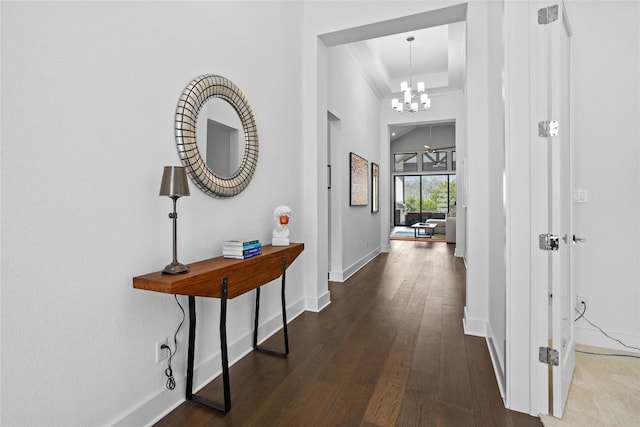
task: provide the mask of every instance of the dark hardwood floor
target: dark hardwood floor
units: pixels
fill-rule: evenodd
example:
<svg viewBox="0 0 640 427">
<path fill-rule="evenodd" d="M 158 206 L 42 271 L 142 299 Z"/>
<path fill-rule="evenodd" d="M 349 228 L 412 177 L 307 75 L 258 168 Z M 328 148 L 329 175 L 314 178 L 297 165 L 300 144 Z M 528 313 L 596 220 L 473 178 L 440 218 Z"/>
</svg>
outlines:
<svg viewBox="0 0 640 427">
<path fill-rule="evenodd" d="M 346 282 L 330 284 L 332 304 L 319 313 L 305 312 L 289 324 L 290 356 L 285 359 L 253 352 L 230 368 L 232 409 L 225 415 L 191 402 L 185 402 L 159 422 L 157 426 L 475 426 L 543 426 L 538 418 L 504 409 L 484 338 L 464 336 L 462 322 L 465 299 L 465 269 L 462 260 L 453 256 L 454 247 L 445 243 L 427 242 L 391 241 L 392 253 L 381 254 Z M 219 378 L 203 388 L 198 394 L 213 399 L 221 400 L 221 382 Z M 279 348 L 282 344 L 282 334 L 278 333 L 264 344 Z"/>
</svg>

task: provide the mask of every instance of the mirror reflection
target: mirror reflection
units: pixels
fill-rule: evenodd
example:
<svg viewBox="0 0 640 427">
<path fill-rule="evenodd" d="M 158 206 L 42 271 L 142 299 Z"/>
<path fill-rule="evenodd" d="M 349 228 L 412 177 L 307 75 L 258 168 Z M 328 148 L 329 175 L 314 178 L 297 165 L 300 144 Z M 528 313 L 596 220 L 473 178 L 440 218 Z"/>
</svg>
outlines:
<svg viewBox="0 0 640 427">
<path fill-rule="evenodd" d="M 196 128 L 196 138 L 198 149 L 208 168 L 220 177 L 230 177 L 239 169 L 244 155 L 245 147 L 244 131 L 239 116 L 230 104 L 221 98 L 212 98 L 206 101 L 199 113 Z"/>
</svg>

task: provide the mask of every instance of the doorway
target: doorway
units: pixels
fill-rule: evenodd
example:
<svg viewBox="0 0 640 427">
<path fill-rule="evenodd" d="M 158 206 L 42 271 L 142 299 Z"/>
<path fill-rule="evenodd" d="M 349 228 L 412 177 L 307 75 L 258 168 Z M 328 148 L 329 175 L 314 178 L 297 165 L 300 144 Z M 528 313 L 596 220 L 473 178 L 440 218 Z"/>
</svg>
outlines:
<svg viewBox="0 0 640 427">
<path fill-rule="evenodd" d="M 326 185 L 327 197 L 327 219 L 328 227 L 327 236 L 328 242 L 327 246 L 328 274 L 329 281 L 342 281 L 342 253 L 341 236 L 340 231 L 342 227 L 342 206 L 340 202 L 343 192 L 342 176 L 338 173 L 342 165 L 339 155 L 339 150 L 341 134 L 341 121 L 337 116 L 328 111 L 327 116 L 327 181 Z"/>
</svg>

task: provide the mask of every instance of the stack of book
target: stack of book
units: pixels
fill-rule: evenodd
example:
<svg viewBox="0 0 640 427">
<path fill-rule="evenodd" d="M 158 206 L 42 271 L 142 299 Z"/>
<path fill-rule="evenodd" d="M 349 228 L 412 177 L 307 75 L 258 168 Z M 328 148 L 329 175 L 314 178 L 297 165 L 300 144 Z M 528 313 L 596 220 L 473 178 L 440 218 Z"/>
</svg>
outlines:
<svg viewBox="0 0 640 427">
<path fill-rule="evenodd" d="M 224 242 L 223 249 L 223 257 L 237 259 L 246 259 L 261 254 L 261 248 L 262 246 L 259 240 L 230 240 Z"/>
</svg>

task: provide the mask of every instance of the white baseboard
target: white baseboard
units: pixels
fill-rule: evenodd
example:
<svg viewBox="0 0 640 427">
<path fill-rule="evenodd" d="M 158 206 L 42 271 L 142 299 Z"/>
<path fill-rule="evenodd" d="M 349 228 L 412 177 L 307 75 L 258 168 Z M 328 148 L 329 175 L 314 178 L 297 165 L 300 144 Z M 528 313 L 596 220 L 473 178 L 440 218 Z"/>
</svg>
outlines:
<svg viewBox="0 0 640 427">
<path fill-rule="evenodd" d="M 378 248 L 369 253 L 352 265 L 343 271 L 333 270 L 329 272 L 329 280 L 335 282 L 341 283 L 346 281 L 348 279 L 377 256 L 382 251 Z"/>
<path fill-rule="evenodd" d="M 502 359 L 496 348 L 496 344 L 493 332 L 489 324 L 487 327 L 487 335 L 486 339 L 487 345 L 497 381 L 499 388 L 500 394 L 504 402 L 506 395 L 506 378 L 504 366 Z"/>
<path fill-rule="evenodd" d="M 464 257 L 464 254 L 462 250 L 461 250 L 456 246 L 454 253 L 454 256 L 457 257 Z"/>
<path fill-rule="evenodd" d="M 380 253 L 380 249 L 376 247 L 376 249 L 367 254 L 359 260 L 353 264 L 344 271 L 342 275 L 343 277 L 343 281 L 346 281 L 348 279 L 367 264 L 372 260 Z"/>
<path fill-rule="evenodd" d="M 329 280 L 335 282 L 344 282 L 344 276 L 342 271 L 334 270 L 333 270 L 329 272 Z"/>
<path fill-rule="evenodd" d="M 121 427 L 130 426 L 150 426 L 157 422 L 185 401 L 186 372 L 174 375 L 176 386 L 173 391 L 163 389 L 137 405 L 110 425 Z M 221 355 L 219 351 L 194 367 L 194 393 L 220 375 L 222 371 L 221 362 Z M 228 346 L 229 365 L 231 366 L 253 350 L 253 331 L 251 330 L 232 342 Z M 263 342 L 282 328 L 282 318 L 280 313 L 277 313 L 259 325 L 258 332 L 259 342 Z M 300 299 L 287 308 L 287 317 L 288 323 L 304 312 L 305 300 Z M 327 297 L 323 296 L 320 300 L 324 301 L 329 298 L 327 291 Z"/>
<path fill-rule="evenodd" d="M 484 320 L 470 317 L 467 311 L 467 307 L 465 305 L 464 312 L 463 325 L 465 334 L 468 335 L 483 337 L 486 337 L 486 321 Z"/>
<path fill-rule="evenodd" d="M 381 252 L 384 253 L 390 253 L 391 249 L 391 248 L 390 244 L 386 244 L 388 245 L 383 245 L 381 248 Z"/>
<path fill-rule="evenodd" d="M 599 331 L 589 326 L 582 327 L 576 325 L 574 332 L 575 332 L 575 340 L 576 344 L 579 344 L 615 350 L 630 352 L 637 352 L 637 350 L 627 348 L 615 341 L 608 338 Z M 607 331 L 607 334 L 621 341 L 630 346 L 640 348 L 640 336 L 631 334 Z M 583 319 L 575 323 L 583 322 Z"/>
<path fill-rule="evenodd" d="M 319 312 L 325 308 L 331 303 L 329 290 L 319 297 L 315 298 L 305 298 L 305 310 L 313 312 Z"/>
</svg>

